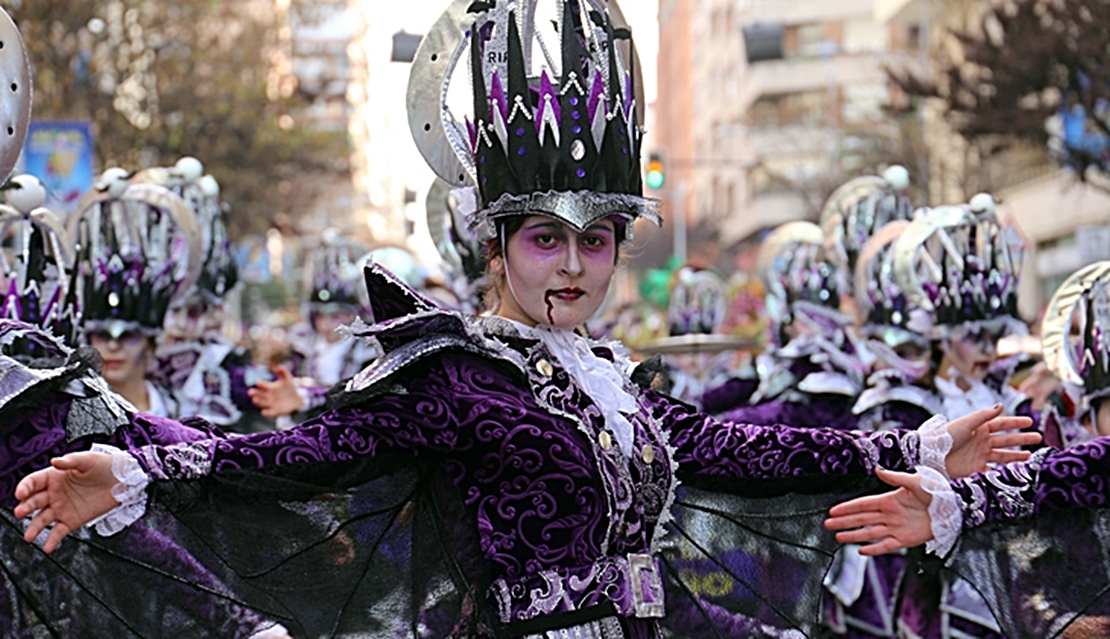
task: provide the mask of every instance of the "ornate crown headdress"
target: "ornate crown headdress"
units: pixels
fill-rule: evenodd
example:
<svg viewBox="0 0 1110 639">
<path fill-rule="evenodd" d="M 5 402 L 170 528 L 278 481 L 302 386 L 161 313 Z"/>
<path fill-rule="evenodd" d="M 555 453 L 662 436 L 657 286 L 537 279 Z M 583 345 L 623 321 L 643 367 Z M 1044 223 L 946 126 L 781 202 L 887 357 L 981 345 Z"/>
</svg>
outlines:
<svg viewBox="0 0 1110 639">
<path fill-rule="evenodd" d="M 1110 395 L 1110 261 L 1103 261 L 1084 267 L 1067 278 L 1056 291 L 1046 308 L 1041 331 L 1044 362 L 1061 381 L 1083 387 L 1088 401 Z"/>
<path fill-rule="evenodd" d="M 1014 228 L 1000 224 L 994 214 L 995 202 L 987 193 L 973 197 L 969 205 L 945 206 L 925 210 L 906 229 L 895 243 L 894 270 L 896 281 L 911 302 L 929 314 L 929 325 L 922 332 L 934 338 L 943 337 L 944 328 L 969 323 L 996 324 L 1015 332 L 1022 332 L 1026 325 L 1018 318 L 1017 301 L 1024 244 Z"/>
<path fill-rule="evenodd" d="M 73 344 L 76 313 L 76 299 L 71 290 L 70 276 L 74 257 L 71 240 L 60 218 L 42 205 L 46 195 L 43 185 L 34 176 L 22 175 L 13 178 L 6 193 L 7 204 L 0 205 L 0 237 L 4 248 L 0 253 L 0 269 L 4 278 L 4 288 L 0 292 L 0 317 L 24 322 L 42 327 L 68 343 Z"/>
<path fill-rule="evenodd" d="M 791 321 L 795 306 L 799 303 L 835 310 L 839 307 L 839 279 L 833 265 L 826 260 L 824 254 L 824 235 L 821 228 L 811 222 L 788 222 L 773 230 L 762 242 L 757 262 L 757 271 L 767 291 L 767 311 L 776 332 Z"/>
<path fill-rule="evenodd" d="M 908 172 L 899 164 L 886 169 L 881 176 L 863 176 L 850 180 L 836 189 L 825 202 L 820 219 L 820 225 L 825 234 L 826 252 L 828 258 L 849 277 L 854 273 L 860 252 L 874 233 L 890 221 L 911 219 L 914 207 L 909 197 L 904 194 L 910 183 Z"/>
<path fill-rule="evenodd" d="M 676 281 L 669 297 L 668 312 L 668 323 L 671 336 L 695 334 L 711 334 L 716 333 L 724 321 L 727 310 L 727 294 L 724 280 L 714 271 L 686 266 L 676 272 Z"/>
<path fill-rule="evenodd" d="M 643 198 L 640 155 L 642 137 L 638 70 L 629 30 L 615 2 L 599 0 L 557 0 L 551 3 L 528 0 L 455 1 L 425 36 L 413 64 L 408 91 L 409 122 L 418 147 L 433 170 L 451 185 L 476 187 L 479 196 L 469 216 L 471 229 L 481 227 L 491 236 L 498 234 L 497 221 L 506 217 L 539 214 L 559 219 L 580 231 L 606 216 L 623 218 L 626 239 L 631 234 L 631 221 L 642 216 L 659 223 L 658 202 Z M 455 72 L 460 62 L 469 62 L 472 113 L 459 119 L 450 105 Z"/>
<path fill-rule="evenodd" d="M 157 167 L 140 171 L 131 179 L 132 183 L 154 184 L 171 190 L 184 200 L 194 212 L 200 225 L 203 263 L 197 283 L 180 299 L 185 300 L 198 296 L 208 302 L 222 300 L 238 281 L 238 273 L 226 224 L 226 212 L 220 200 L 220 186 L 213 176 L 203 173 L 203 165 L 195 158 L 187 156 L 177 161 L 173 167 Z"/>
<path fill-rule="evenodd" d="M 320 243 L 310 252 L 306 274 L 306 287 L 309 292 L 308 301 L 311 308 L 345 310 L 356 314 L 367 308 L 366 289 L 362 277 L 362 267 L 369 249 L 368 245 L 356 239 L 341 236 L 337 229 L 331 228 L 324 231 Z"/>
<path fill-rule="evenodd" d="M 109 169 L 93 189 L 82 198 L 68 220 L 67 228 L 76 245 L 74 283 L 80 303 L 82 331 L 106 329 L 115 334 L 130 329 L 139 329 L 149 334 L 160 333 L 169 305 L 195 283 L 201 271 L 200 228 L 195 215 L 182 199 L 167 189 L 151 184 L 127 184 L 125 171 Z"/>
</svg>

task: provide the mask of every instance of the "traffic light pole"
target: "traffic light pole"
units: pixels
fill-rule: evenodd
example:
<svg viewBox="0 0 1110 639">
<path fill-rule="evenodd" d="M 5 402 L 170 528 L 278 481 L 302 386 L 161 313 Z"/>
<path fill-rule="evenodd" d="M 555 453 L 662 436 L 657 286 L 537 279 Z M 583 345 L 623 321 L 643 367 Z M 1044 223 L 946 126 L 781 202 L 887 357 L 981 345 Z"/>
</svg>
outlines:
<svg viewBox="0 0 1110 639">
<path fill-rule="evenodd" d="M 680 180 L 675 188 L 668 190 L 674 204 L 675 209 L 673 238 L 674 244 L 673 253 L 678 259 L 680 264 L 685 264 L 687 260 L 687 235 L 686 210 L 686 198 L 687 186 L 685 180 Z"/>
</svg>

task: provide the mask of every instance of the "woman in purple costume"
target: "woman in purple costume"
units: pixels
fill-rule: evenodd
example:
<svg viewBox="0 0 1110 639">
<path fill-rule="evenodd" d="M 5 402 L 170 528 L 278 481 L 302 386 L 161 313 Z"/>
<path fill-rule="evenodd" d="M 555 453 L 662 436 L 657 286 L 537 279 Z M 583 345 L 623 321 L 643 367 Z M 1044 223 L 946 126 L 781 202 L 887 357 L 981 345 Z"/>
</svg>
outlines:
<svg viewBox="0 0 1110 639">
<path fill-rule="evenodd" d="M 639 139 L 629 33 L 613 3 L 570 0 L 557 6 L 455 2 L 423 41 L 414 74 L 470 59 L 475 112 L 468 127 L 433 103 L 430 120 L 412 108 L 416 137 L 446 135 L 462 147 L 449 168 L 432 162 L 455 183 L 472 174 L 478 197 L 470 219 L 488 233 L 488 263 L 499 297 L 493 316 L 471 318 L 437 308 L 373 265 L 365 270 L 375 325 L 354 325 L 353 334 L 375 340 L 384 354 L 335 393 L 330 410 L 288 431 L 115 452 L 71 453 L 20 483 L 18 514 L 32 516 L 27 539 L 46 533 L 46 551 L 96 516 L 124 527 L 147 508 L 172 513 L 241 579 L 246 599 L 258 588 L 290 608 L 292 633 L 313 636 L 590 637 L 648 639 L 668 629 L 672 636 L 784 636 L 813 628 L 820 599 L 816 576 L 834 550 L 810 516 L 818 505 L 856 493 L 877 466 L 906 469 L 925 463 L 956 476 L 1025 454 L 1003 449 L 1037 437 L 999 433 L 1027 422 L 985 410 L 930 432 L 892 431 L 870 435 L 720 422 L 632 381 L 636 372 L 617 344 L 594 343 L 575 331 L 600 307 L 636 217 L 657 218 L 653 203 L 640 197 Z M 316 513 L 321 529 L 315 537 L 287 534 L 286 519 Z M 440 83 L 413 82 L 416 93 L 451 94 Z M 551 68 L 551 50 L 561 43 L 561 73 Z"/>
</svg>

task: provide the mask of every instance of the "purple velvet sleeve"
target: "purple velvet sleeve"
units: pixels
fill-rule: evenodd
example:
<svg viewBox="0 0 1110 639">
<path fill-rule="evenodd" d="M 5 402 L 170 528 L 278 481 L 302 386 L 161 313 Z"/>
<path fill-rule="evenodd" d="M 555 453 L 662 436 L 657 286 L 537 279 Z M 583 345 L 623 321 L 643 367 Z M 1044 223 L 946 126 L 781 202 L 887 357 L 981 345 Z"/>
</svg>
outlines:
<svg viewBox="0 0 1110 639">
<path fill-rule="evenodd" d="M 1006 521 L 1052 511 L 1076 509 L 1106 505 L 1110 495 L 1110 438 L 1100 438 L 1063 450 L 1044 448 L 1027 461 L 1005 465 L 952 482 L 953 489 L 964 503 L 964 527 L 972 527 L 991 522 Z"/>
<path fill-rule="evenodd" d="M 481 388 L 473 392 L 473 402 L 462 399 L 473 386 L 467 382 L 482 371 L 477 367 L 453 366 L 449 367 L 432 367 L 411 377 L 406 392 L 381 395 L 359 406 L 327 411 L 287 431 L 270 431 L 203 442 L 194 446 L 152 446 L 133 453 L 147 472 L 156 478 L 187 479 L 210 472 L 321 462 L 341 462 L 379 455 L 413 455 L 422 450 L 445 451 L 466 449 L 471 443 L 470 438 L 460 430 L 456 404 L 481 404 Z M 482 418 L 470 411 L 477 428 L 481 428 Z"/>
<path fill-rule="evenodd" d="M 676 449 L 676 459 L 684 473 L 741 478 L 774 478 L 810 475 L 872 474 L 877 464 L 890 469 L 910 470 L 918 463 L 919 438 L 915 432 L 895 430 L 874 433 L 844 432 L 826 429 L 809 429 L 778 425 L 758 425 L 723 422 L 696 411 L 690 406 L 648 390 L 647 396 L 655 416 L 671 434 L 671 443 Z"/>
</svg>

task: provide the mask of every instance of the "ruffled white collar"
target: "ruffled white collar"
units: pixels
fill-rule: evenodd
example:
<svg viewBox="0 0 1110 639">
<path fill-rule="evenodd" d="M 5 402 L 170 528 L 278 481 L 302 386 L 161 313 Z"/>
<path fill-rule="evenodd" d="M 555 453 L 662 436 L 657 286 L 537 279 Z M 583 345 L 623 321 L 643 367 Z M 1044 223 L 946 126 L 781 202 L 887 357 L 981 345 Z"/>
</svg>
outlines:
<svg viewBox="0 0 1110 639">
<path fill-rule="evenodd" d="M 510 319 L 523 335 L 538 338 L 567 372 L 575 384 L 591 398 L 604 417 L 606 428 L 612 432 L 622 453 L 628 458 L 632 457 L 634 441 L 634 427 L 625 415 L 638 411 L 638 404 L 625 385 L 625 381 L 615 362 L 598 356 L 593 352 L 590 342 L 573 331 L 540 324 L 533 328 Z"/>
</svg>

